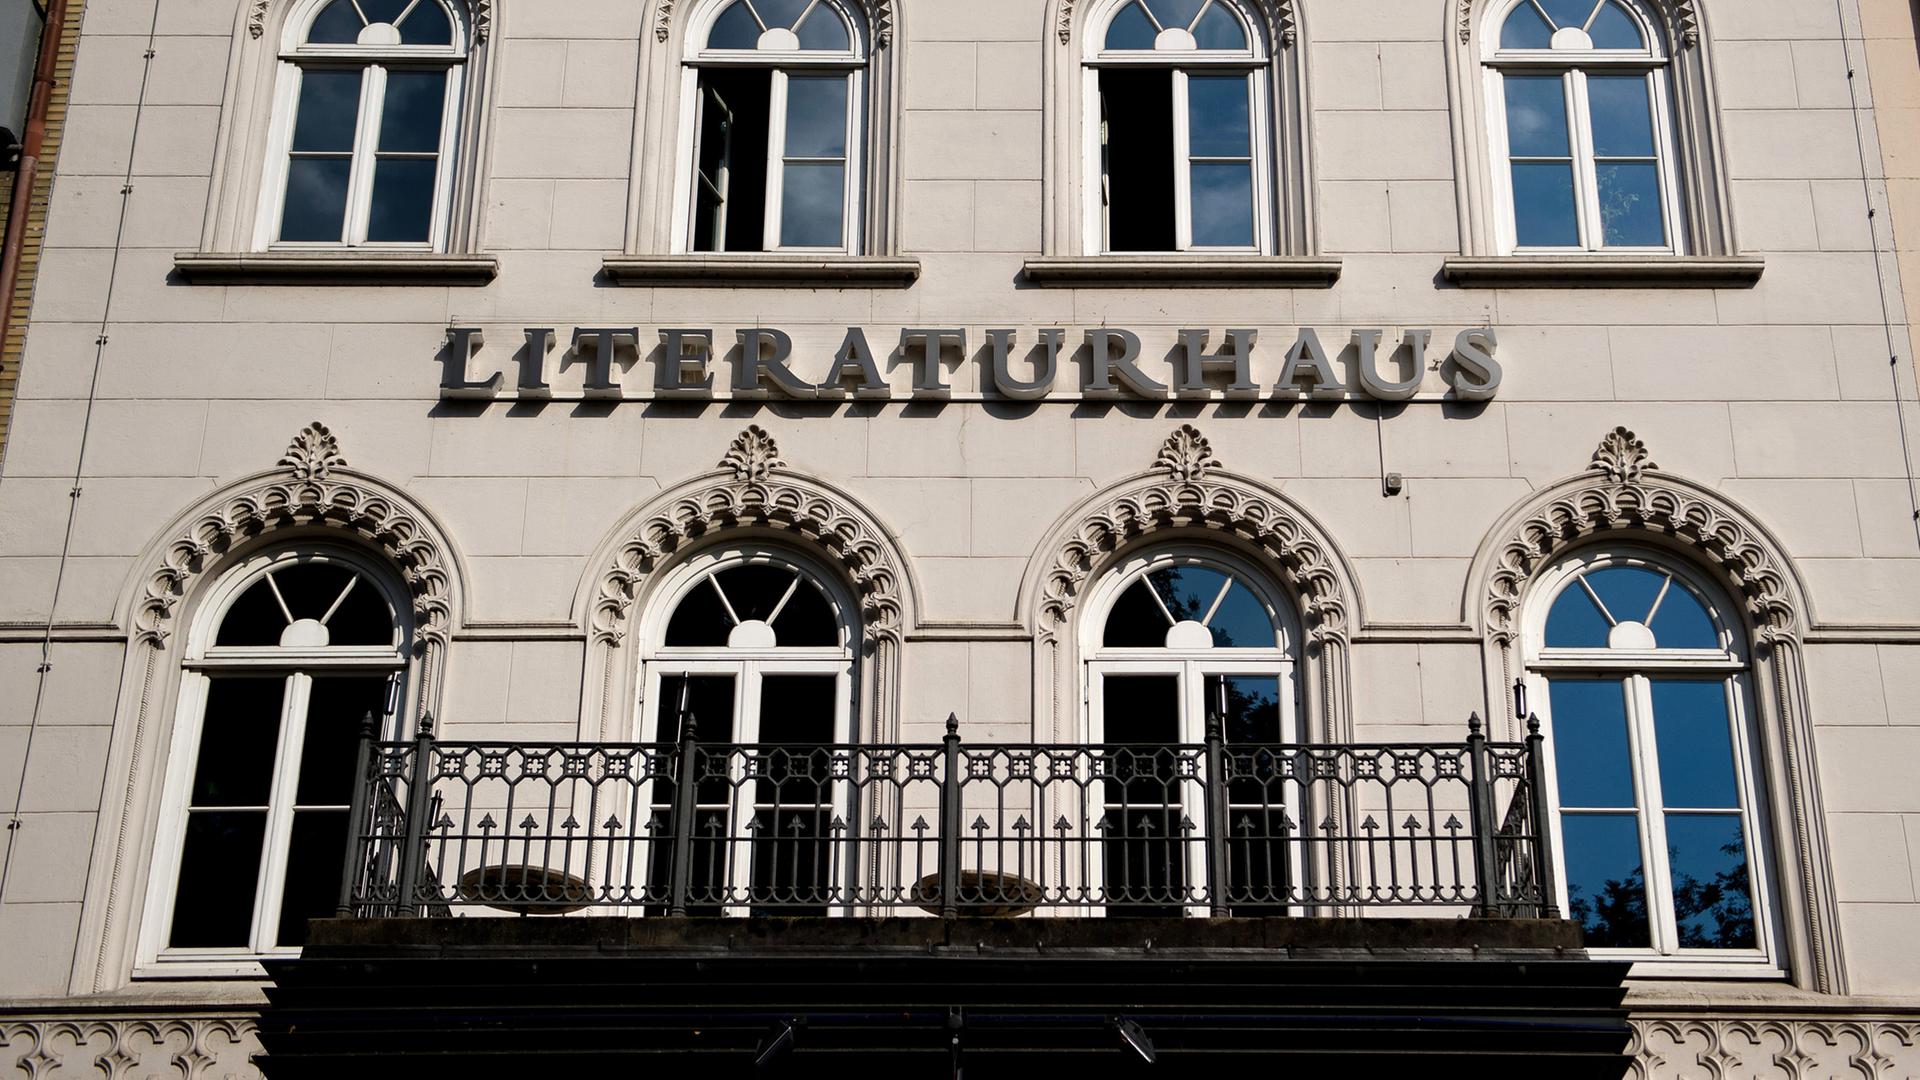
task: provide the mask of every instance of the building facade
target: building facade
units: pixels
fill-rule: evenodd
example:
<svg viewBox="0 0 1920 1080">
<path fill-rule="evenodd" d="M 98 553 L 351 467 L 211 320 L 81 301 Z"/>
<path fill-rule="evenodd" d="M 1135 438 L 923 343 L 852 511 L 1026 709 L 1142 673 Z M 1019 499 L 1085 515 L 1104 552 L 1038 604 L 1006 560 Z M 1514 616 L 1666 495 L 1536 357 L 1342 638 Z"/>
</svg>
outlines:
<svg viewBox="0 0 1920 1080">
<path fill-rule="evenodd" d="M 1883 0 L 1403 0 L 69 0 L 81 32 L 0 487 L 0 794 L 12 809 L 0 909 L 0 1065 L 23 1075 L 252 1075 L 268 998 L 361 927 L 531 913 L 635 920 L 1139 915 L 1236 933 L 1255 917 L 1448 921 L 1455 955 L 1482 924 L 1578 926 L 1585 948 L 1511 930 L 1514 953 L 1596 965 L 1626 989 L 1618 1066 L 1640 1076 L 1920 1077 L 1920 787 L 1920 539 L 1912 357 L 1897 198 L 1909 73 L 1883 76 L 1906 6 Z"/>
</svg>

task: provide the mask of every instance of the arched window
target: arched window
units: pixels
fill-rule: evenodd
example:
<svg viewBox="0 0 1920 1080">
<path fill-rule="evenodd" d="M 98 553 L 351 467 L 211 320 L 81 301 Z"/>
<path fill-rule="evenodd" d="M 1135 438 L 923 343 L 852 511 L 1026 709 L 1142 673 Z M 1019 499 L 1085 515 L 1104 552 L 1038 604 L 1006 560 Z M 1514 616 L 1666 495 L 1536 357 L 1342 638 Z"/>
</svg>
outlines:
<svg viewBox="0 0 1920 1080">
<path fill-rule="evenodd" d="M 1676 160 L 1670 55 L 1660 24 L 1635 0 L 1518 0 L 1491 23 L 1484 54 L 1496 183 L 1503 208 L 1497 219 L 1503 251 L 1686 253 L 1686 232 Z"/>
<path fill-rule="evenodd" d="M 690 719 L 700 749 L 690 771 L 703 777 L 695 799 L 691 908 L 696 913 L 746 913 L 756 905 L 777 907 L 786 914 L 825 913 L 830 889 L 830 827 L 834 816 L 846 814 L 844 785 L 831 778 L 826 748 L 852 742 L 858 617 L 851 599 L 808 561 L 787 552 L 734 548 L 691 560 L 666 581 L 650 630 L 642 740 L 671 746 L 681 743 Z M 654 784 L 651 836 L 674 835 L 674 782 Z M 658 843 L 649 860 L 649 888 L 654 895 L 666 894 L 672 849 Z"/>
<path fill-rule="evenodd" d="M 1550 570 L 1537 586 L 1538 607 L 1530 610 L 1529 673 L 1547 730 L 1560 851 L 1561 894 L 1596 954 L 1644 959 L 1771 963 L 1777 954 L 1769 898 L 1768 856 L 1748 657 L 1734 610 L 1714 590 L 1686 569 L 1650 553 L 1627 550 L 1578 555 Z"/>
<path fill-rule="evenodd" d="M 1266 40 L 1258 21 L 1236 0 L 1120 0 L 1092 23 L 1085 56 L 1089 174 L 1087 218 L 1090 247 L 1103 252 L 1202 251 L 1268 253 L 1273 249 L 1272 105 Z"/>
<path fill-rule="evenodd" d="M 690 109 L 685 128 L 692 132 L 683 244 L 693 252 L 813 251 L 858 254 L 862 248 L 864 102 L 867 50 L 864 24 L 847 0 L 729 0 L 709 6 L 710 18 L 693 22 L 687 59 Z"/>
<path fill-rule="evenodd" d="M 332 915 L 340 886 L 359 732 L 365 716 L 391 717 L 405 673 L 409 630 L 404 596 L 383 566 L 341 549 L 281 550 L 249 559 L 210 591 L 189 637 L 144 938 L 145 961 L 214 963 L 294 951 L 305 941 L 307 919 Z"/>
<path fill-rule="evenodd" d="M 1109 903 L 1131 914 L 1177 914 L 1191 907 L 1199 862 L 1193 845 L 1204 840 L 1205 815 L 1193 747 L 1205 740 L 1209 721 L 1219 721 L 1226 743 L 1245 748 L 1292 742 L 1295 730 L 1296 698 L 1292 633 L 1277 595 L 1250 566 L 1226 555 L 1199 551 L 1160 551 L 1133 559 L 1116 571 L 1092 596 L 1086 645 L 1090 740 L 1108 760 L 1097 818 L 1103 822 L 1102 871 Z M 1289 874 L 1275 792 L 1259 781 L 1229 785 L 1229 820 L 1237 824 L 1230 880 L 1234 896 L 1248 900 L 1285 895 Z"/>
<path fill-rule="evenodd" d="M 469 32 L 461 5 L 441 0 L 322 0 L 301 6 L 288 18 L 282 48 L 271 149 L 263 190 L 260 227 L 265 246 L 285 249 L 356 247 L 445 251 Z"/>
</svg>

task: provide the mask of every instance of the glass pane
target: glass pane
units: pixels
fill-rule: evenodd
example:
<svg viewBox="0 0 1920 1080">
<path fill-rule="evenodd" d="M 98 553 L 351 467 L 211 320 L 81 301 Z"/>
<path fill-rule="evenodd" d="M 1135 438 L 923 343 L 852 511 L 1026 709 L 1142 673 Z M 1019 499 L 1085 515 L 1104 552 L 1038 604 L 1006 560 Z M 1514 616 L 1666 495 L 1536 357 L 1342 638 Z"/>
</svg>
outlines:
<svg viewBox="0 0 1920 1080">
<path fill-rule="evenodd" d="M 726 645 L 733 625 L 710 579 L 698 584 L 683 598 L 670 619 L 665 636 L 665 645 L 672 647 L 722 647 Z"/>
<path fill-rule="evenodd" d="M 718 581 L 734 611 L 741 621 L 763 621 L 769 618 L 781 601 L 793 587 L 799 575 L 790 567 L 762 564 L 749 564 L 728 569 L 718 574 Z"/>
<path fill-rule="evenodd" d="M 305 945 L 308 919 L 331 917 L 335 912 L 348 842 L 348 811 L 304 811 L 295 814 L 292 826 L 281 912 L 276 941 L 283 946 Z"/>
<path fill-rule="evenodd" d="M 1617 622 L 1645 622 L 1668 579 L 1664 574 L 1645 568 L 1629 566 L 1615 566 L 1584 574 L 1584 579 Z M 1579 585 L 1575 583 L 1569 589 L 1578 589 Z"/>
<path fill-rule="evenodd" d="M 787 132 L 785 154 L 786 158 L 845 158 L 847 148 L 847 79 L 842 76 L 828 77 L 793 77 L 788 80 L 787 97 Z"/>
<path fill-rule="evenodd" d="M 1245 51 L 1248 47 L 1246 32 L 1239 19 L 1232 14 L 1225 5 L 1216 3 L 1205 12 L 1193 29 L 1199 49 Z"/>
<path fill-rule="evenodd" d="M 1216 598 L 1220 596 L 1229 579 L 1223 571 L 1201 566 L 1180 566 L 1158 569 L 1148 575 L 1147 579 L 1176 621 L 1204 621 Z"/>
<path fill-rule="evenodd" d="M 837 11 L 831 5 L 822 2 L 807 16 L 796 30 L 802 49 L 845 52 L 851 50 L 851 37 L 848 27 Z"/>
<path fill-rule="evenodd" d="M 1177 743 L 1180 738 L 1179 707 L 1179 677 L 1172 675 L 1103 675 L 1102 741 L 1112 745 L 1155 747 Z"/>
<path fill-rule="evenodd" d="M 810 581 L 802 576 L 801 583 L 773 623 L 779 647 L 838 647 L 843 644 L 840 623 L 822 591 Z"/>
<path fill-rule="evenodd" d="M 302 806 L 349 806 L 355 784 L 354 768 L 361 725 L 368 713 L 374 717 L 376 738 L 385 713 L 388 679 L 382 676 L 315 677 L 310 693 L 295 804 Z"/>
<path fill-rule="evenodd" d="M 1637 246 L 1663 247 L 1667 244 L 1657 166 L 1652 163 L 1602 163 L 1596 164 L 1603 241 L 1608 247 Z"/>
<path fill-rule="evenodd" d="M 784 185 L 782 193 L 781 245 L 785 247 L 837 248 L 843 245 L 845 204 L 845 168 L 844 164 L 790 163 L 783 167 Z"/>
<path fill-rule="evenodd" d="M 761 804 L 817 804 L 831 802 L 831 751 L 822 748 L 835 744 L 838 683 L 834 676 L 815 675 L 811 676 L 767 676 L 762 680 L 760 730 L 756 743 L 781 749 L 765 751 L 764 774 L 758 779 L 755 797 Z"/>
<path fill-rule="evenodd" d="M 331 646 L 394 646 L 397 637 L 395 617 L 378 589 L 368 580 L 362 579 L 341 603 L 327 623 Z"/>
<path fill-rule="evenodd" d="M 806 10 L 811 0 L 753 0 L 755 9 L 769 28 L 782 28 L 791 29 L 797 20 Z"/>
<path fill-rule="evenodd" d="M 1596 48 L 1639 50 L 1647 46 L 1637 22 L 1614 0 L 1610 0 L 1601 9 L 1588 30 Z"/>
<path fill-rule="evenodd" d="M 1149 9 L 1164 28 L 1187 28 L 1191 26 L 1206 0 L 1145 0 Z"/>
<path fill-rule="evenodd" d="M 320 12 L 311 25 L 307 38 L 308 42 L 318 44 L 351 44 L 356 42 L 363 23 L 351 0 L 335 0 Z"/>
<path fill-rule="evenodd" d="M 438 167 L 438 159 L 382 158 L 377 162 L 368 227 L 368 241 L 386 243 L 423 243 L 431 240 Z"/>
<path fill-rule="evenodd" d="M 761 31 L 745 2 L 741 0 L 730 7 L 718 17 L 708 37 L 708 47 L 714 49 L 752 49 L 756 47 Z"/>
<path fill-rule="evenodd" d="M 1273 648 L 1278 646 L 1277 634 L 1271 614 L 1250 589 L 1237 580 L 1230 586 L 1226 596 L 1208 625 L 1216 648 Z"/>
<path fill-rule="evenodd" d="M 1676 581 L 1658 610 L 1652 623 L 1658 647 L 1665 648 L 1719 649 L 1723 647 L 1721 637 L 1708 612 L 1697 596 Z"/>
<path fill-rule="evenodd" d="M 682 711 L 694 720 L 697 740 L 703 745 L 731 743 L 735 738 L 733 676 L 671 675 L 661 678 L 660 697 L 655 707 L 657 742 L 672 744 L 680 742 Z M 704 756 L 692 766 L 701 778 L 696 798 L 702 803 L 725 803 L 729 801 L 731 786 L 726 774 L 727 762 L 724 749 L 710 759 Z M 669 777 L 656 782 L 653 798 L 657 804 L 669 805 L 673 802 L 676 779 Z"/>
<path fill-rule="evenodd" d="M 1587 80 L 1595 150 L 1597 157 L 1653 157 L 1655 152 L 1648 81 L 1644 76 L 1590 75 Z"/>
<path fill-rule="evenodd" d="M 1567 876 L 1569 917 L 1582 924 L 1588 948 L 1643 948 L 1651 945 L 1642 857 L 1635 815 L 1570 814 L 1561 816 Z"/>
<path fill-rule="evenodd" d="M 351 167 L 350 158 L 304 158 L 291 160 L 280 237 L 281 241 L 339 243 L 344 240 L 345 207 Z"/>
<path fill-rule="evenodd" d="M 412 0 L 355 0 L 361 11 L 370 23 L 391 23 L 404 12 Z M 434 2 L 432 0 L 420 0 L 423 5 Z"/>
<path fill-rule="evenodd" d="M 1552 28 L 1541 16 L 1531 3 L 1522 3 L 1508 17 L 1502 28 L 1501 49 L 1547 49 L 1551 45 Z"/>
<path fill-rule="evenodd" d="M 445 71 L 393 71 L 388 76 L 378 149 L 386 152 L 437 153 L 440 147 L 447 78 Z"/>
<path fill-rule="evenodd" d="M 1575 247 L 1580 243 L 1575 207 L 1572 168 L 1569 164 L 1547 163 L 1517 163 L 1512 166 L 1517 242 L 1521 247 Z"/>
<path fill-rule="evenodd" d="M 244 592 L 230 607 L 223 619 L 215 642 L 216 646 L 245 647 L 277 646 L 288 621 L 273 596 L 269 583 L 263 577 Z"/>
<path fill-rule="evenodd" d="M 1757 946 L 1748 860 L 1740 816 L 1731 814 L 1666 815 L 1667 840 L 1672 870 L 1675 912 L 1682 948 L 1752 949 Z"/>
<path fill-rule="evenodd" d="M 302 71 L 299 105 L 291 149 L 297 153 L 352 153 L 363 77 L 361 70 L 309 70 Z"/>
<path fill-rule="evenodd" d="M 1163 648 L 1170 624 L 1149 590 L 1149 586 L 1143 579 L 1128 587 L 1116 601 L 1109 614 L 1103 635 L 1103 646 L 1111 648 Z"/>
<path fill-rule="evenodd" d="M 1583 29 L 1596 6 L 1596 0 L 1538 0 L 1541 7 L 1557 28 L 1575 27 Z"/>
<path fill-rule="evenodd" d="M 294 619 L 320 620 L 340 597 L 355 576 L 351 570 L 338 564 L 318 562 L 306 562 L 277 568 L 271 572 L 272 578 Z"/>
<path fill-rule="evenodd" d="M 249 941 L 266 827 L 265 812 L 190 813 L 187 821 L 169 943 L 174 948 L 246 947 Z M 336 874 L 342 864 L 336 861 Z"/>
<path fill-rule="evenodd" d="M 286 683 L 282 677 L 258 678 L 217 677 L 210 681 L 189 803 L 193 807 L 232 806 L 267 806 L 276 763 L 278 738 Z"/>
<path fill-rule="evenodd" d="M 450 45 L 452 41 L 452 25 L 446 11 L 437 0 L 421 0 L 399 25 L 404 45 Z"/>
<path fill-rule="evenodd" d="M 1145 12 L 1137 3 L 1131 3 L 1120 10 L 1109 25 L 1105 45 L 1107 50 L 1145 50 L 1153 47 L 1158 32 Z"/>
<path fill-rule="evenodd" d="M 1736 809 L 1741 806 L 1735 774 L 1735 760 L 1725 682 L 1652 679 L 1652 698 L 1663 802 L 1668 809 Z"/>
<path fill-rule="evenodd" d="M 1630 808 L 1636 806 L 1625 706 L 1625 684 L 1612 680 L 1554 680 L 1549 685 L 1555 760 L 1561 806 L 1572 808 Z"/>
<path fill-rule="evenodd" d="M 1282 742 L 1279 678 L 1272 676 L 1207 676 L 1205 682 L 1205 708 L 1209 715 L 1220 712 L 1222 690 L 1226 691 L 1224 736 L 1229 743 L 1244 745 L 1270 745 Z"/>
<path fill-rule="evenodd" d="M 1509 76 L 1503 80 L 1510 154 L 1514 157 L 1566 157 L 1570 151 L 1564 85 L 1560 76 Z"/>
<path fill-rule="evenodd" d="M 1189 105 L 1189 154 L 1194 157 L 1248 157 L 1251 153 L 1249 89 L 1246 76 L 1195 76 L 1188 79 Z"/>
<path fill-rule="evenodd" d="M 1608 645 L 1610 625 L 1581 584 L 1576 579 L 1565 586 L 1550 610 L 1545 633 L 1545 644 L 1551 648 L 1604 648 Z"/>
<path fill-rule="evenodd" d="M 1251 165 L 1245 164 L 1215 164 L 1192 165 L 1192 242 L 1195 247 L 1253 247 L 1255 239 Z"/>
</svg>

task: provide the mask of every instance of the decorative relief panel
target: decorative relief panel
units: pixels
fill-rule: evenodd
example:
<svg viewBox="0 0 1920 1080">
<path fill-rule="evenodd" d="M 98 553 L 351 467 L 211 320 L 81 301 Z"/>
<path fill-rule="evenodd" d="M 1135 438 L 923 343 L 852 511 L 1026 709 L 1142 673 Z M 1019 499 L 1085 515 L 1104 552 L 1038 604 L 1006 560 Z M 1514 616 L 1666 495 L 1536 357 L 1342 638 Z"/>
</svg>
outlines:
<svg viewBox="0 0 1920 1080">
<path fill-rule="evenodd" d="M 1823 1019 L 1663 1017 L 1633 1018 L 1632 1080 L 1695 1080 L 1915 1080 L 1920 1077 L 1920 1021 L 1837 1017 Z"/>
<path fill-rule="evenodd" d="M 116 1018 L 0 1020 L 0 1077 L 40 1080 L 87 1077 L 102 1080 L 254 1080 L 262 1075 L 249 1059 L 261 1050 L 252 1017 L 170 1017 L 159 1019 Z"/>
</svg>

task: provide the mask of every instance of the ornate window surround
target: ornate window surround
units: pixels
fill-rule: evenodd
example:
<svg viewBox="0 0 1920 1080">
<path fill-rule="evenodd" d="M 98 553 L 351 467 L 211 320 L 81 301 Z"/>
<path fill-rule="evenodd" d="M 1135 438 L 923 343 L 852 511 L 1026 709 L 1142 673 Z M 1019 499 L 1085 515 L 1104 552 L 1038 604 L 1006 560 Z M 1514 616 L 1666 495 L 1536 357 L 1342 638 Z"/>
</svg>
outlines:
<svg viewBox="0 0 1920 1080">
<path fill-rule="evenodd" d="M 718 467 L 663 491 L 624 519 L 595 550 L 575 600 L 586 635 L 587 658 L 582 689 L 580 738 L 590 740 L 630 739 L 638 701 L 648 614 L 680 581 L 679 567 L 715 546 L 748 546 L 763 542 L 796 553 L 809 565 L 838 579 L 825 584 L 855 601 L 860 640 L 855 645 L 859 681 L 855 741 L 888 741 L 900 738 L 900 657 L 906 635 L 915 625 L 918 590 L 897 535 L 850 495 L 823 481 L 793 472 L 781 458 L 774 438 L 755 424 L 736 437 Z"/>
<path fill-rule="evenodd" d="M 1804 641 L 1813 619 L 1804 588 L 1778 540 L 1750 513 L 1708 486 L 1658 470 L 1645 444 L 1624 427 L 1604 436 L 1587 470 L 1548 485 L 1508 511 L 1484 541 L 1468 575 L 1467 614 L 1483 635 L 1485 676 L 1491 699 L 1504 701 L 1505 730 L 1497 737 L 1516 738 L 1524 727 L 1506 690 L 1525 669 L 1525 613 L 1544 571 L 1570 553 L 1596 544 L 1630 544 L 1669 553 L 1720 586 L 1744 619 L 1760 738 L 1758 753 L 1765 786 L 1787 967 L 1795 986 L 1825 994 L 1848 993 L 1822 795 L 1814 759 L 1813 724 L 1807 690 Z"/>
<path fill-rule="evenodd" d="M 1151 469 L 1117 482 L 1081 501 L 1055 523 L 1037 549 L 1023 580 L 1020 605 L 1034 634 L 1034 739 L 1044 742 L 1074 742 L 1085 737 L 1080 676 L 1085 660 L 1081 612 L 1107 573 L 1150 546 L 1174 545 L 1187 550 L 1216 548 L 1256 569 L 1283 590 L 1293 609 L 1286 613 L 1300 637 L 1296 648 L 1299 738 L 1306 740 L 1351 741 L 1350 641 L 1362 622 L 1362 598 L 1348 562 L 1319 523 L 1283 494 L 1259 482 L 1222 469 L 1204 435 L 1187 424 L 1168 437 Z"/>
<path fill-rule="evenodd" d="M 318 422 L 297 433 L 277 468 L 238 479 L 198 502 L 155 537 L 122 592 L 120 604 L 127 626 L 127 651 L 106 771 L 108 780 L 94 846 L 104 872 L 90 875 L 81 915 L 80 946 L 70 986 L 74 994 L 94 994 L 123 987 L 132 978 L 163 793 L 190 627 L 209 600 L 210 586 L 260 550 L 305 541 L 349 549 L 388 568 L 411 595 L 412 652 L 399 721 L 404 726 L 434 712 L 442 698 L 448 647 L 464 617 L 467 574 L 444 526 L 400 488 L 349 467 L 332 432 Z M 258 975 L 256 966 L 227 970 L 179 969 L 179 976 Z"/>
<path fill-rule="evenodd" d="M 266 188 L 277 113 L 293 104 L 280 100 L 281 48 L 289 19 L 309 13 L 314 5 L 293 0 L 248 0 L 239 10 L 231 49 L 208 197 L 208 210 L 198 251 L 180 254 L 175 267 L 193 284 L 299 282 L 305 285 L 350 282 L 482 284 L 493 276 L 493 260 L 480 255 L 493 116 L 488 107 L 498 65 L 492 62 L 501 17 L 500 0 L 456 0 L 466 7 L 469 39 L 456 118 L 461 128 L 453 140 L 451 192 L 442 249 L 427 253 L 348 250 L 266 252 L 256 243 L 260 206 L 280 196 Z"/>
</svg>

